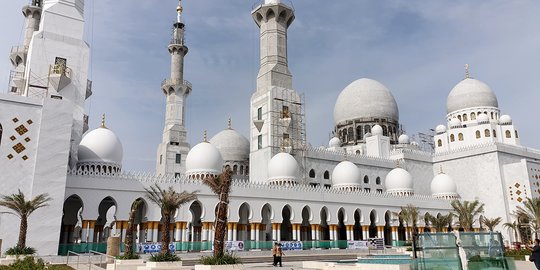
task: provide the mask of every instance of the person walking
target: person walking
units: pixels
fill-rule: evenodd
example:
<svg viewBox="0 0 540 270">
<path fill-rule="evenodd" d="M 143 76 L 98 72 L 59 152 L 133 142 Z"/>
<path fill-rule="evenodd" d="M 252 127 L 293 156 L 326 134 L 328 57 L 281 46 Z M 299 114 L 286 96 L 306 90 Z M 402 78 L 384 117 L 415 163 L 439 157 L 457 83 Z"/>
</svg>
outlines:
<svg viewBox="0 0 540 270">
<path fill-rule="evenodd" d="M 536 268 L 536 269 L 540 270 L 540 241 L 539 239 L 535 239 L 534 242 L 534 244 L 531 255 L 529 258 L 529 260 L 535 264 Z"/>
<path fill-rule="evenodd" d="M 279 266 L 282 267 L 282 259 L 283 253 L 282 249 L 281 244 L 276 242 L 272 250 L 273 258 L 273 266 L 276 267 L 279 262 Z"/>
</svg>

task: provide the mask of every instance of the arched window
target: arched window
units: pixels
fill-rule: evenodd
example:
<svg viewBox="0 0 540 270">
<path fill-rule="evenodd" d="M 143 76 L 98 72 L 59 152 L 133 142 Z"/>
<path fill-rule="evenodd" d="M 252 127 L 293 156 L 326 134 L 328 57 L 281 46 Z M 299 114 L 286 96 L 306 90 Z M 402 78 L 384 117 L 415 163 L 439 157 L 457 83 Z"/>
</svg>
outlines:
<svg viewBox="0 0 540 270">
<path fill-rule="evenodd" d="M 0 145 L 2 140 L 3 128 L 1 124 L 0 123 Z"/>
<path fill-rule="evenodd" d="M 458 139 L 459 141 L 463 141 L 464 139 L 464 137 L 462 133 L 459 133 L 458 135 Z"/>
<path fill-rule="evenodd" d="M 491 119 L 494 119 L 494 112 L 491 112 Z"/>
<path fill-rule="evenodd" d="M 518 133 L 517 129 L 516 131 L 515 129 L 515 137 L 518 138 L 519 138 Z"/>
<path fill-rule="evenodd" d="M 463 114 L 463 121 L 468 121 L 468 119 L 467 114 Z"/>
<path fill-rule="evenodd" d="M 324 179 L 329 179 L 330 178 L 329 173 L 329 171 L 325 171 L 324 174 Z"/>
<path fill-rule="evenodd" d="M 506 130 L 505 133 L 506 138 L 511 138 L 511 132 L 508 130 Z"/>
<path fill-rule="evenodd" d="M 347 129 L 344 129 L 342 135 L 343 133 L 342 139 L 341 137 L 342 142 L 346 142 L 347 140 Z"/>
<path fill-rule="evenodd" d="M 236 175 L 238 171 L 238 165 L 234 165 L 233 168 L 233 174 L 235 174 Z"/>
<path fill-rule="evenodd" d="M 471 114 L 471 120 L 476 120 L 476 115 L 473 111 Z"/>
<path fill-rule="evenodd" d="M 442 147 L 442 141 L 440 138 L 437 142 L 437 146 L 440 147 Z"/>
<path fill-rule="evenodd" d="M 481 134 L 479 130 L 477 130 L 475 134 L 476 134 L 476 138 L 478 139 L 481 138 Z"/>
<path fill-rule="evenodd" d="M 450 137 L 450 141 L 453 142 L 455 141 L 455 138 L 454 134 L 451 134 Z"/>
<path fill-rule="evenodd" d="M 371 133 L 371 126 L 367 125 L 365 126 L 364 127 L 364 134 Z"/>
<path fill-rule="evenodd" d="M 364 182 L 365 184 L 369 184 L 369 177 L 366 175 L 364 178 Z"/>
<path fill-rule="evenodd" d="M 363 138 L 363 133 L 362 126 L 357 126 L 356 129 L 356 139 L 358 140 L 362 140 Z"/>
<path fill-rule="evenodd" d="M 458 120 L 460 120 L 461 123 L 462 119 L 461 115 L 459 115 L 457 116 Z"/>
<path fill-rule="evenodd" d="M 315 178 L 316 176 L 315 172 L 312 168 L 309 172 L 309 177 L 311 178 Z"/>
<path fill-rule="evenodd" d="M 354 141 L 354 130 L 351 126 L 348 130 L 348 141 Z"/>
<path fill-rule="evenodd" d="M 490 130 L 489 129 L 485 129 L 484 133 L 485 131 L 485 137 L 490 137 Z"/>
<path fill-rule="evenodd" d="M 244 167 L 242 164 L 240 167 L 240 173 L 238 174 L 243 175 L 244 173 Z"/>
<path fill-rule="evenodd" d="M 495 129 L 492 130 L 493 136 L 493 137 L 497 137 Z"/>
<path fill-rule="evenodd" d="M 376 183 L 377 185 L 381 185 L 381 178 L 379 177 L 376 178 Z"/>
<path fill-rule="evenodd" d="M 383 136 L 388 136 L 388 130 L 387 126 L 383 125 L 382 127 L 383 131 Z"/>
</svg>

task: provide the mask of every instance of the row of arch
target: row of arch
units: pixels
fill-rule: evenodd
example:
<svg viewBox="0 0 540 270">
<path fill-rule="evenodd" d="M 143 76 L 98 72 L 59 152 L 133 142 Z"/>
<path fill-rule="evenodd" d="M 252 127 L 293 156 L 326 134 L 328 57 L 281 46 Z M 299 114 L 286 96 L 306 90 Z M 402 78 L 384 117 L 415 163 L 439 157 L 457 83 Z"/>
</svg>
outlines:
<svg viewBox="0 0 540 270">
<path fill-rule="evenodd" d="M 115 165 L 95 164 L 85 164 L 83 165 L 78 165 L 78 170 L 80 170 L 83 172 L 88 172 L 107 173 L 112 174 L 119 173 L 121 172 L 121 168 Z"/>
<path fill-rule="evenodd" d="M 463 121 L 468 121 L 469 118 L 472 122 L 472 120 L 476 120 L 477 116 L 483 113 L 480 111 L 476 112 L 478 113 L 472 112 L 469 114 L 465 113 L 457 115 L 458 120 Z M 483 114 L 489 115 L 491 119 L 494 120 L 498 119 L 499 116 L 497 112 L 493 112 L 489 113 L 486 111 L 484 111 Z M 447 120 L 449 121 L 452 119 L 450 118 Z M 469 117 L 470 115 L 470 119 Z"/>
<path fill-rule="evenodd" d="M 484 137 L 491 137 L 492 134 L 494 138 L 498 137 L 495 129 L 493 129 L 491 134 L 490 129 L 485 129 L 484 132 Z M 512 134 L 510 130 L 506 130 L 505 133 L 505 138 L 512 138 Z M 458 141 L 464 141 L 464 137 L 463 133 L 458 133 L 457 136 Z M 481 137 L 481 130 L 476 130 L 475 135 L 476 139 L 480 139 Z M 451 134 L 450 137 L 450 142 L 455 142 L 456 140 L 455 134 Z M 442 147 L 442 140 L 438 138 L 437 145 L 438 147 Z M 515 129 L 515 138 L 519 138 L 517 129 L 516 131 Z"/>
<path fill-rule="evenodd" d="M 327 180 L 330 179 L 330 174 L 328 170 L 325 170 L 323 174 L 323 179 Z M 314 169 L 310 169 L 309 174 L 309 178 L 316 178 L 316 173 Z M 370 182 L 369 176 L 365 175 L 363 179 L 364 184 L 369 184 Z M 377 176 L 375 181 L 376 185 L 380 185 L 382 184 L 381 177 Z"/>
<path fill-rule="evenodd" d="M 354 143 L 364 140 L 365 134 L 371 133 L 372 125 L 359 125 L 355 128 L 351 127 L 346 127 L 338 131 L 338 136 L 342 143 Z M 396 140 L 397 134 L 395 126 L 379 124 L 382 128 L 383 132 L 383 136 L 389 136 L 392 140 Z"/>
</svg>

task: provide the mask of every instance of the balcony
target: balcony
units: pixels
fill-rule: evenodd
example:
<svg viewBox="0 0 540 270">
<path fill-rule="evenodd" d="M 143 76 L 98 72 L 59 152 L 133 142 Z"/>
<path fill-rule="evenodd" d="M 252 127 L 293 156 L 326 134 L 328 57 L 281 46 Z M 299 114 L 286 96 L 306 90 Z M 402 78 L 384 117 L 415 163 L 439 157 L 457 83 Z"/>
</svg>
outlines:
<svg viewBox="0 0 540 270">
<path fill-rule="evenodd" d="M 26 62 L 26 59 L 28 51 L 28 47 L 26 46 L 13 46 L 11 49 L 10 55 L 10 59 L 13 66 L 17 66 Z"/>
<path fill-rule="evenodd" d="M 71 83 L 71 76 L 72 70 L 64 64 L 55 64 L 50 66 L 49 76 L 51 84 L 55 89 L 58 92 L 64 88 Z"/>
<path fill-rule="evenodd" d="M 192 89 L 192 85 L 189 81 L 185 80 L 170 79 L 166 79 L 162 81 L 161 86 L 161 87 L 165 94 L 167 94 L 167 93 L 171 87 L 177 86 L 181 86 L 182 85 L 186 87 L 185 93 L 190 93 Z"/>
</svg>

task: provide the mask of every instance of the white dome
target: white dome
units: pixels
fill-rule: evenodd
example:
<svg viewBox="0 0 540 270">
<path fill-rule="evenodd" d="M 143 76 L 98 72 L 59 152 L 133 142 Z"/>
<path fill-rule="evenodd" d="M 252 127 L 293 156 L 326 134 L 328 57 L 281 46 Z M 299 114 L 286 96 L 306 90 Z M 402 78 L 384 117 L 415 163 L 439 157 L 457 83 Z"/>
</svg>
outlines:
<svg viewBox="0 0 540 270">
<path fill-rule="evenodd" d="M 107 163 L 121 166 L 123 155 L 123 146 L 119 139 L 114 132 L 102 126 L 87 133 L 82 139 L 78 149 L 78 164 L 89 163 Z"/>
<path fill-rule="evenodd" d="M 270 161 L 268 165 L 268 179 L 269 183 L 282 184 L 296 184 L 297 180 L 299 168 L 298 163 L 295 158 L 291 155 L 287 153 L 282 152 L 275 155 Z"/>
<path fill-rule="evenodd" d="M 501 115 L 499 119 L 499 123 L 502 125 L 507 125 L 512 124 L 512 118 L 508 115 Z"/>
<path fill-rule="evenodd" d="M 489 123 L 490 120 L 488 115 L 484 113 L 482 113 L 477 116 L 477 119 L 476 119 L 479 124 Z"/>
<path fill-rule="evenodd" d="M 383 130 L 381 126 L 379 125 L 374 125 L 371 130 L 371 134 L 375 136 L 376 135 L 383 135 Z"/>
<path fill-rule="evenodd" d="M 413 191 L 413 180 L 412 176 L 409 172 L 404 169 L 400 168 L 395 168 L 388 173 L 385 179 L 385 185 L 387 194 L 388 193 L 404 195 L 412 195 Z"/>
<path fill-rule="evenodd" d="M 399 144 L 408 144 L 410 143 L 410 139 L 408 135 L 404 134 L 403 134 L 399 136 L 398 140 Z"/>
<path fill-rule="evenodd" d="M 334 111 L 334 121 L 336 125 L 343 122 L 350 120 L 368 118 L 376 118 L 391 119 L 397 122 L 399 119 L 399 114 L 397 104 L 391 92 L 383 85 L 377 81 L 370 79 L 363 78 L 355 81 L 348 85 L 339 95 L 335 104 Z"/>
<path fill-rule="evenodd" d="M 357 166 L 353 163 L 349 161 L 342 161 L 335 167 L 332 173 L 332 184 L 333 188 L 359 188 L 361 184 L 361 175 L 360 171 Z"/>
<path fill-rule="evenodd" d="M 442 125 L 438 125 L 435 130 L 437 134 L 441 134 L 446 132 L 447 129 L 446 126 Z"/>
<path fill-rule="evenodd" d="M 222 171 L 223 164 L 223 160 L 219 150 L 213 145 L 207 142 L 202 142 L 193 147 L 189 152 L 186 158 L 186 174 L 191 177 L 199 179 L 204 177 L 208 175 L 215 176 L 219 175 Z"/>
<path fill-rule="evenodd" d="M 457 187 L 454 181 L 451 177 L 444 173 L 440 173 L 432 179 L 431 186 L 431 192 L 433 197 L 443 198 L 447 198 L 449 199 L 458 197 L 457 191 Z"/>
<path fill-rule="evenodd" d="M 468 78 L 463 80 L 455 86 L 449 94 L 447 100 L 447 113 L 451 113 L 455 111 L 465 109 L 477 107 L 493 107 L 498 108 L 498 102 L 496 97 L 494 93 L 487 84 L 475 79 Z"/>
<path fill-rule="evenodd" d="M 341 147 L 341 140 L 337 137 L 333 137 L 329 142 L 329 147 L 332 148 L 336 148 Z"/>
<path fill-rule="evenodd" d="M 216 134 L 211 140 L 210 138 L 210 143 L 216 147 L 219 150 L 224 161 L 246 161 L 249 159 L 250 147 L 249 140 L 234 129 L 226 129 Z"/>
<path fill-rule="evenodd" d="M 456 118 L 452 118 L 450 121 L 450 128 L 457 128 L 461 127 L 461 122 L 460 120 Z"/>
</svg>

